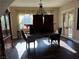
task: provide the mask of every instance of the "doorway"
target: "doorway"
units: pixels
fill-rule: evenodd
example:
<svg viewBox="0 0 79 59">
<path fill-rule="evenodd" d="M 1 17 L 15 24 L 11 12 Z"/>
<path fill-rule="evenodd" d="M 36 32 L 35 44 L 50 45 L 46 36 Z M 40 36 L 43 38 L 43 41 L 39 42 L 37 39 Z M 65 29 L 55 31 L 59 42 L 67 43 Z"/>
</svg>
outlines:
<svg viewBox="0 0 79 59">
<path fill-rule="evenodd" d="M 74 25 L 73 21 L 74 23 L 73 19 L 74 21 L 74 16 L 73 12 L 67 12 L 69 13 L 64 13 L 63 16 L 63 33 L 64 37 L 68 38 L 72 38 L 73 36 L 73 23 Z"/>
</svg>

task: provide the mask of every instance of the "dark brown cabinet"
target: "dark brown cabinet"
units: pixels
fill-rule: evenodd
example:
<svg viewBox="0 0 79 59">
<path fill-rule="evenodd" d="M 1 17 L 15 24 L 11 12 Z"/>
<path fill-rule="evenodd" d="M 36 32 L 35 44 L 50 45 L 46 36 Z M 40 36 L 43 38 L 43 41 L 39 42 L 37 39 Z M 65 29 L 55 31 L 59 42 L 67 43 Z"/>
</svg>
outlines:
<svg viewBox="0 0 79 59">
<path fill-rule="evenodd" d="M 43 24 L 43 20 L 42 15 L 33 15 L 33 21 L 34 31 L 37 33 L 41 33 Z"/>
<path fill-rule="evenodd" d="M 43 15 L 45 16 L 41 15 L 33 15 L 33 26 L 29 27 L 32 28 L 31 31 L 33 33 L 50 33 L 54 31 L 53 28 L 54 30 L 53 25 L 53 15 Z"/>
<path fill-rule="evenodd" d="M 54 31 L 53 28 L 54 30 L 53 25 L 53 15 L 45 15 L 44 18 L 44 24 L 45 30 L 44 31 L 48 33 L 52 33 Z"/>
</svg>

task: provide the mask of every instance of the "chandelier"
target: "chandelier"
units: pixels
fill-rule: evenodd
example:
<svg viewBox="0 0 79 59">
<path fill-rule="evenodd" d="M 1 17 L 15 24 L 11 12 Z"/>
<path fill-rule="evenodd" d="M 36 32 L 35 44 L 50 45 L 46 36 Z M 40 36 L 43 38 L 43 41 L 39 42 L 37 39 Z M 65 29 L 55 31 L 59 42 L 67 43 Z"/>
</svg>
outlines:
<svg viewBox="0 0 79 59">
<path fill-rule="evenodd" d="M 40 15 L 45 15 L 46 13 L 46 12 L 43 7 L 42 2 L 42 0 L 40 0 L 39 7 L 38 11 L 37 9 L 37 14 Z"/>
</svg>

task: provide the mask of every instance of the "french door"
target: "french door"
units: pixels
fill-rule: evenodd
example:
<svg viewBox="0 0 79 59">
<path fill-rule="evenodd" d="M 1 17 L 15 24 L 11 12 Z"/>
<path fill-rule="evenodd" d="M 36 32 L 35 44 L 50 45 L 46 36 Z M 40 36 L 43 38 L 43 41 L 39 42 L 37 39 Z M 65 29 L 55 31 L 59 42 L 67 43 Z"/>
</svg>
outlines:
<svg viewBox="0 0 79 59">
<path fill-rule="evenodd" d="M 72 12 L 67 12 L 69 13 L 64 13 L 63 16 L 63 33 L 64 37 L 68 38 L 72 38 L 73 34 L 73 26 L 74 22 L 73 24 L 74 20 L 74 13 Z"/>
</svg>

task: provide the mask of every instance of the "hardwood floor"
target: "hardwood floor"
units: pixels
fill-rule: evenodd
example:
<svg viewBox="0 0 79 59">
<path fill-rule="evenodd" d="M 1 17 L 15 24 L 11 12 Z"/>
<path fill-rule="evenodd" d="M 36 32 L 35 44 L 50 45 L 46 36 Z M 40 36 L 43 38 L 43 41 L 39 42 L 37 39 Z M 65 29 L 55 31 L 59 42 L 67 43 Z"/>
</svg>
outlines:
<svg viewBox="0 0 79 59">
<path fill-rule="evenodd" d="M 7 49 L 6 52 L 7 59 L 79 59 L 79 44 L 74 42 L 74 41 L 68 39 L 62 38 L 61 37 L 60 46 L 59 48 L 56 44 L 52 44 L 52 46 L 51 46 L 49 41 L 48 43 L 48 38 L 44 38 L 46 37 L 38 39 L 35 43 L 35 47 L 34 49 L 34 45 L 32 42 L 30 45 L 30 49 L 26 49 L 26 44 L 24 40 L 22 40 L 22 39 L 17 41 L 14 48 Z"/>
</svg>

